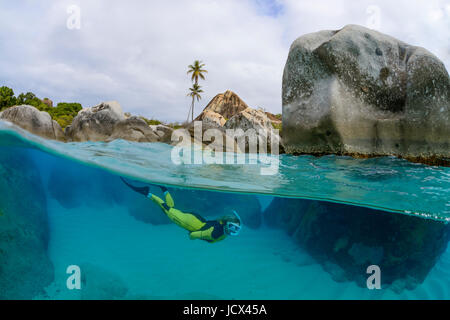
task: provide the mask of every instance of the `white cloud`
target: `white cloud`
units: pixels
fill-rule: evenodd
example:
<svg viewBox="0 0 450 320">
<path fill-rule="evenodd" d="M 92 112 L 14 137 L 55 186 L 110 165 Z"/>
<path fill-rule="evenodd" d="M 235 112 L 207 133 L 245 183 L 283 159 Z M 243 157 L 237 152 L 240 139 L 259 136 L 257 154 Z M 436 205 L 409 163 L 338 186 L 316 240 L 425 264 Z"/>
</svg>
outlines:
<svg viewBox="0 0 450 320">
<path fill-rule="evenodd" d="M 81 101 L 85 107 L 107 100 L 117 99 L 126 111 L 166 120 L 185 120 L 189 106 L 189 100 L 186 95 L 190 82 L 186 72 L 187 65 L 195 59 L 203 59 L 209 71 L 206 81 L 202 82 L 205 93 L 197 111 L 203 108 L 215 94 L 230 89 L 236 92 L 251 106 L 262 107 L 275 113 L 281 112 L 281 78 L 290 43 L 301 34 L 326 29 L 336 29 L 350 23 L 365 24 L 367 19 L 366 7 L 374 4 L 380 7 L 380 30 L 412 44 L 424 46 L 450 65 L 449 46 L 450 15 L 446 1 L 348 1 L 243 0 L 129 1 L 93 0 L 29 1 L 19 2 L 1 2 L 0 7 L 0 82 L 14 88 L 16 92 L 31 91 L 42 97 L 47 96 L 56 101 Z M 81 30 L 66 29 L 67 7 L 74 4 L 81 8 Z"/>
</svg>

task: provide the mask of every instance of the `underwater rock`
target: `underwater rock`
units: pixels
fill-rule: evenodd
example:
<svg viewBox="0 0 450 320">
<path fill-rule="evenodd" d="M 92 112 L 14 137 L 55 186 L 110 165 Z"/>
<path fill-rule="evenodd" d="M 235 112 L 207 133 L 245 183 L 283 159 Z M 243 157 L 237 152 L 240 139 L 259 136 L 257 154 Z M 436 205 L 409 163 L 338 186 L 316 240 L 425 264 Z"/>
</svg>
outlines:
<svg viewBox="0 0 450 320">
<path fill-rule="evenodd" d="M 264 219 L 265 224 L 269 227 L 276 228 L 282 228 L 287 231 L 288 235 L 292 236 L 296 230 L 303 216 L 303 214 L 308 208 L 310 203 L 305 200 L 301 200 L 275 197 L 263 213 Z"/>
<path fill-rule="evenodd" d="M 78 172 L 58 167 L 55 168 L 53 167 L 49 177 L 48 184 L 48 190 L 51 197 L 59 202 L 64 208 L 69 209 L 81 206 L 84 203 L 84 199 L 82 195 L 85 191 L 83 191 L 72 188 L 75 185 L 80 185 L 77 183 L 84 183 L 88 186 L 91 185 L 84 182 L 82 175 Z"/>
<path fill-rule="evenodd" d="M 125 120 L 125 116 L 119 103 L 115 101 L 104 102 L 94 107 L 82 109 L 74 119 L 70 127 L 66 128 L 66 135 L 69 140 L 78 142 L 89 141 L 106 141 L 113 132 L 115 124 L 120 121 Z"/>
<path fill-rule="evenodd" d="M 136 219 L 143 222 L 155 225 L 166 224 L 172 223 L 163 212 L 150 200 L 144 196 L 131 190 L 120 180 L 119 176 L 114 175 L 104 171 L 74 163 L 69 166 L 53 165 L 50 174 L 48 181 L 48 189 L 50 196 L 66 209 L 71 209 L 84 206 L 102 209 L 102 210 L 109 209 L 114 205 L 118 205 L 127 208 L 129 214 Z M 71 186 L 83 186 L 83 188 L 75 188 Z"/>
<path fill-rule="evenodd" d="M 108 270 L 106 270 L 98 266 L 87 263 L 80 266 L 81 274 L 81 300 L 121 300 L 126 298 L 129 290 L 122 278 L 118 275 Z"/>
<path fill-rule="evenodd" d="M 122 194 L 123 188 L 120 178 L 105 171 L 82 165 L 74 162 L 56 163 L 52 164 L 49 176 L 47 187 L 50 197 L 58 201 L 60 205 L 67 209 L 77 208 L 83 205 L 98 208 L 104 208 L 111 207 L 112 204 L 121 204 L 125 201 Z M 75 186 L 83 186 L 82 188 Z"/>
<path fill-rule="evenodd" d="M 130 141 L 141 142 L 155 142 L 159 140 L 159 136 L 154 132 L 144 120 L 138 117 L 133 116 L 121 121 L 117 122 L 113 127 L 111 135 L 106 141 L 111 141 L 117 139 L 122 139 Z"/>
<path fill-rule="evenodd" d="M 348 253 L 353 259 L 356 264 L 363 266 L 367 266 L 372 264 L 379 265 L 383 258 L 384 252 L 383 248 L 379 246 L 373 247 L 367 246 L 362 243 L 353 243 L 351 247 L 348 251 Z M 346 247 L 345 243 L 342 248 Z M 336 252 L 336 246 L 335 249 Z M 338 242 L 339 244 L 339 239 Z"/>
<path fill-rule="evenodd" d="M 59 124 L 51 118 L 51 117 L 47 112 L 41 111 L 32 106 L 26 105 L 21 105 L 6 109 L 0 114 L 0 119 L 8 121 L 36 135 L 49 139 L 65 141 L 65 136 Z"/>
<path fill-rule="evenodd" d="M 413 46 L 381 33 L 356 25 L 349 25 L 340 30 L 332 31 L 322 31 L 302 36 L 293 43 L 290 49 L 283 76 L 283 140 L 287 153 L 302 154 L 344 154 L 360 156 L 394 155 L 415 161 L 440 164 L 448 164 L 446 158 L 450 157 L 450 79 L 444 64 L 435 56 L 424 48 Z"/>
<path fill-rule="evenodd" d="M 45 195 L 40 175 L 27 153 L 19 150 L 9 151 L 5 148 L 0 155 L 0 195 L 0 299 L 30 299 L 43 292 L 44 288 L 52 282 L 54 277 L 54 269 L 47 253 L 49 229 Z"/>
<path fill-rule="evenodd" d="M 333 278 L 343 279 L 342 273 L 329 265 L 336 265 L 344 271 L 346 279 L 354 281 L 360 286 L 365 287 L 367 278 L 366 268 L 371 265 L 377 265 L 381 268 L 382 278 L 382 285 L 395 283 L 394 288 L 404 288 L 411 289 L 423 282 L 427 275 L 446 248 L 450 239 L 450 225 L 435 221 L 412 216 L 340 204 L 298 199 L 286 199 L 276 198 L 264 212 L 265 222 L 270 226 L 284 229 L 293 239 L 322 265 L 324 269 L 333 274 Z M 409 284 L 404 284 L 406 278 Z"/>
<path fill-rule="evenodd" d="M 124 204 L 127 208 L 129 214 L 137 220 L 148 224 L 157 225 L 170 224 L 172 223 L 167 216 L 154 202 L 142 195 L 133 191 L 126 187 L 124 187 L 128 189 L 123 191 L 122 196 L 124 200 Z M 161 193 L 160 195 L 157 190 L 151 190 L 161 197 L 163 197 Z"/>
<path fill-rule="evenodd" d="M 323 270 L 324 270 L 330 274 L 332 279 L 337 282 L 345 282 L 349 279 L 347 279 L 345 270 L 338 265 L 334 263 L 327 261 L 325 261 L 322 265 Z"/>
</svg>

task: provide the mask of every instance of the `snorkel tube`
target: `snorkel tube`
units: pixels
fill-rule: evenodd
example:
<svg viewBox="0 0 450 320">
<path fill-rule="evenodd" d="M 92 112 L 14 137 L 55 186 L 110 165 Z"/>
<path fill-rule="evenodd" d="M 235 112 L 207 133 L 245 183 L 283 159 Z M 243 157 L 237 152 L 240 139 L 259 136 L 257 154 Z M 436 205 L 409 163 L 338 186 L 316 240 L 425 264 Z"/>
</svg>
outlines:
<svg viewBox="0 0 450 320">
<path fill-rule="evenodd" d="M 242 226 L 242 221 L 240 217 L 236 211 L 234 210 L 233 209 L 233 213 L 239 221 L 239 225 Z"/>
</svg>

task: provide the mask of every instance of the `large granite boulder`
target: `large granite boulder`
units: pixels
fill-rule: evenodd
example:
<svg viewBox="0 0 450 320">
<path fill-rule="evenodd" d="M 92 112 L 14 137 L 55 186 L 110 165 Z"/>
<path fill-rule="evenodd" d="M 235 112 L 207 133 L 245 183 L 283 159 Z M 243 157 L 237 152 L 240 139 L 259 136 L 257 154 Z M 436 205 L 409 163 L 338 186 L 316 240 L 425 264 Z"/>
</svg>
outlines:
<svg viewBox="0 0 450 320">
<path fill-rule="evenodd" d="M 53 281 L 54 275 L 53 265 L 48 256 L 49 226 L 47 212 L 46 198 L 40 175 L 26 151 L 10 150 L 5 146 L 0 154 L 0 202 L 0 300 L 7 299 L 31 299 L 43 292 L 45 287 Z"/>
<path fill-rule="evenodd" d="M 357 25 L 350 25 L 336 31 L 323 31 L 302 36 L 292 44 L 284 71 L 282 96 L 283 104 L 283 140 L 287 152 L 299 154 L 343 154 L 368 156 L 393 155 L 424 162 L 441 162 L 450 156 L 450 82 L 448 73 L 443 63 L 435 56 L 424 48 L 413 46 L 381 33 Z"/>
<path fill-rule="evenodd" d="M 229 90 L 225 91 L 227 92 L 216 95 L 208 104 L 203 111 L 195 120 L 200 122 L 207 115 L 207 111 L 213 112 L 222 116 L 226 121 L 234 115 L 248 108 L 247 104 L 235 93 Z"/>
<path fill-rule="evenodd" d="M 65 136 L 59 124 L 51 118 L 51 117 L 47 112 L 41 111 L 32 106 L 26 105 L 21 105 L 6 109 L 0 114 L 0 119 L 8 121 L 36 135 L 49 139 L 65 141 Z"/>
<path fill-rule="evenodd" d="M 114 126 L 111 134 L 107 141 L 111 141 L 117 139 L 121 139 L 130 141 L 141 142 L 155 142 L 159 140 L 159 136 L 155 133 L 145 121 L 139 117 L 133 116 L 121 121 L 117 122 Z"/>
<path fill-rule="evenodd" d="M 297 199 L 289 199 L 275 198 L 264 213 L 265 222 L 270 226 L 284 229 L 298 244 L 313 256 L 336 281 L 354 281 L 362 287 L 366 286 L 367 275 L 366 270 L 369 265 L 378 265 L 381 270 L 382 287 L 389 287 L 398 292 L 404 289 L 412 289 L 422 283 L 441 255 L 446 250 L 450 237 L 450 225 L 440 222 L 417 217 L 340 204 Z"/>
<path fill-rule="evenodd" d="M 202 121 L 203 125 L 206 129 L 211 128 L 221 128 L 225 125 L 226 121 L 224 117 L 220 114 L 216 112 L 209 110 L 204 110 L 200 116 Z"/>
<path fill-rule="evenodd" d="M 274 130 L 272 122 L 264 111 L 248 108 L 235 115 L 226 122 L 224 126 L 225 129 L 232 129 L 235 134 L 233 136 L 237 137 L 237 139 L 241 138 L 245 138 L 245 147 L 241 145 L 241 149 L 245 148 L 246 152 L 254 152 L 271 151 L 272 142 L 274 145 L 279 147 L 280 143 L 280 137 Z M 258 148 L 252 150 L 250 143 L 251 140 Z M 242 131 L 238 130 L 242 128 Z"/>
<path fill-rule="evenodd" d="M 66 135 L 69 140 L 78 142 L 89 141 L 105 141 L 112 135 L 115 125 L 120 121 L 125 120 L 125 116 L 119 103 L 115 101 L 105 102 L 93 107 L 80 110 L 77 116 L 73 120 L 71 126 L 66 128 Z"/>
<path fill-rule="evenodd" d="M 216 95 L 194 121 L 201 121 L 202 135 L 209 130 L 211 134 L 207 135 L 206 143 L 211 140 L 214 141 L 216 139 L 208 136 L 215 136 L 214 131 L 218 135 L 222 135 L 222 141 L 223 151 L 240 152 L 250 152 L 255 153 L 266 150 L 271 151 L 271 140 L 276 138 L 278 145 L 280 142 L 280 136 L 274 132 L 274 122 L 269 118 L 269 114 L 263 111 L 250 108 L 238 95 L 228 89 L 225 93 Z M 195 122 L 190 124 L 187 128 L 192 136 L 195 137 Z M 249 141 L 253 141 L 253 148 L 249 147 Z M 262 144 L 265 148 L 259 148 Z"/>
<path fill-rule="evenodd" d="M 227 92 L 216 95 L 208 104 L 196 119 L 187 128 L 193 137 L 194 135 L 194 123 L 200 121 L 202 122 L 202 130 L 203 134 L 206 130 L 213 129 L 217 129 L 224 133 L 224 126 L 228 119 L 248 108 L 247 104 L 235 93 L 229 90 L 225 91 Z"/>
</svg>

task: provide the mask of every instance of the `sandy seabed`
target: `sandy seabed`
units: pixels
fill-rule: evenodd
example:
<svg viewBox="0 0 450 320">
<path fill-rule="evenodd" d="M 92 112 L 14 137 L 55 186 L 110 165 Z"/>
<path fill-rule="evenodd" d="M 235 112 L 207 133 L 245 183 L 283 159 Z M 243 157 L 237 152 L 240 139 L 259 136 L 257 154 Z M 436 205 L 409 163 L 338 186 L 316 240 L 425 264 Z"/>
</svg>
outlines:
<svg viewBox="0 0 450 320">
<path fill-rule="evenodd" d="M 412 291 L 403 291 L 400 295 L 389 289 L 373 290 L 362 288 L 351 282 L 335 282 L 328 273 L 305 252 L 301 249 L 282 231 L 263 228 L 258 230 L 244 229 L 238 237 L 229 237 L 224 241 L 213 244 L 202 241 L 190 241 L 187 232 L 175 225 L 152 225 L 143 223 L 130 216 L 125 207 L 115 206 L 107 210 L 84 207 L 65 209 L 52 199 L 48 201 L 50 232 L 49 254 L 55 268 L 55 280 L 38 299 L 228 299 L 450 299 L 450 252 L 449 248 L 428 276 L 424 283 Z M 86 263 L 90 270 L 97 270 L 94 274 L 88 275 L 80 290 L 68 290 L 66 284 L 67 277 L 66 268 L 70 265 L 80 265 L 82 274 Z M 148 210 L 158 210 L 150 202 Z"/>
</svg>

